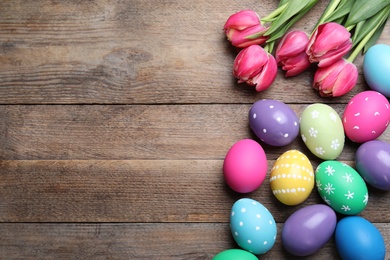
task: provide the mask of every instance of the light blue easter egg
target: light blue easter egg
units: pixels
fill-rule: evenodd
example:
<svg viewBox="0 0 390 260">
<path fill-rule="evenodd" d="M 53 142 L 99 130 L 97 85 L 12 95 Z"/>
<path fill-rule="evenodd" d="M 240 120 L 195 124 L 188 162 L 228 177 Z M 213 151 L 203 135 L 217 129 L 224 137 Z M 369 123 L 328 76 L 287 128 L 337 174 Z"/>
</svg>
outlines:
<svg viewBox="0 0 390 260">
<path fill-rule="evenodd" d="M 381 93 L 387 97 L 390 97 L 390 46 L 385 44 L 377 44 L 369 48 L 364 57 L 363 67 L 363 71 L 365 79 L 370 88 Z"/>
</svg>

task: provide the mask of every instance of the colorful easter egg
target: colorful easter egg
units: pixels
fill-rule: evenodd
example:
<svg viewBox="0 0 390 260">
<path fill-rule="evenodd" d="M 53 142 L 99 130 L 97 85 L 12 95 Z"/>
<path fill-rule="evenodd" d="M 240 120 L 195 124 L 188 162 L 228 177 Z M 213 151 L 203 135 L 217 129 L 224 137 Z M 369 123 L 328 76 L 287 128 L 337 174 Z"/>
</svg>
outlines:
<svg viewBox="0 0 390 260">
<path fill-rule="evenodd" d="M 338 157 L 343 150 L 345 138 L 342 122 L 337 112 L 331 107 L 325 104 L 315 103 L 317 104 L 310 105 L 305 108 L 301 115 L 300 122 L 300 131 L 302 139 L 309 150 L 319 158 L 326 160 L 332 160 Z"/>
<path fill-rule="evenodd" d="M 274 245 L 276 240 L 277 230 L 274 218 L 267 208 L 260 203 L 252 199 L 244 198 L 235 202 L 231 210 L 230 223 L 231 234 L 238 245 L 242 248 L 254 254 L 263 254 L 269 251 Z"/>
<path fill-rule="evenodd" d="M 365 182 L 356 170 L 344 163 L 337 161 L 324 161 L 317 167 L 315 177 L 316 175 L 316 184 L 318 192 L 324 201 L 337 212 L 346 215 L 354 215 L 359 213 L 365 209 L 368 201 L 368 190 Z"/>
<path fill-rule="evenodd" d="M 390 144 L 386 142 L 378 140 L 373 140 L 363 143 L 357 150 L 355 158 L 356 169 L 367 183 L 376 188 L 389 191 L 390 189 Z"/>
<path fill-rule="evenodd" d="M 230 148 L 225 157 L 223 167 L 224 178 L 229 187 L 235 191 L 241 193 L 248 193 L 253 191 L 259 187 L 265 179 L 267 171 L 267 161 L 265 153 L 260 144 L 253 140 L 249 139 L 244 139 L 237 142 Z"/>
<path fill-rule="evenodd" d="M 314 253 L 321 249 L 329 240 L 333 234 L 336 227 L 337 220 L 336 213 L 328 206 L 320 204 L 315 205 L 311 205 L 300 209 L 289 216 L 282 228 L 282 242 L 285 249 L 292 254 L 296 256 L 306 256 Z"/>
<path fill-rule="evenodd" d="M 343 116 L 343 124 L 345 133 L 349 139 L 355 142 L 360 143 L 376 139 L 378 137 L 384 132 L 389 124 L 390 118 L 390 106 L 387 98 L 378 92 L 374 91 L 363 91 L 353 97 L 346 107 Z"/>
<path fill-rule="evenodd" d="M 369 260 L 378 259 L 385 259 L 386 249 L 384 238 L 378 229 L 370 222 L 364 218 L 359 216 L 348 216 L 340 220 L 337 224 L 335 232 L 335 241 L 337 250 L 342 259 L 371 259 Z"/>
<path fill-rule="evenodd" d="M 389 64 L 390 56 L 390 46 L 385 44 L 376 44 L 368 49 L 364 56 L 363 69 L 364 76 L 366 81 L 370 88 L 381 93 L 387 97 L 390 97 L 390 62 Z"/>
<path fill-rule="evenodd" d="M 289 150 L 282 154 L 275 162 L 270 174 L 270 186 L 273 194 L 279 201 L 287 205 L 296 205 L 302 203 L 310 194 L 314 186 L 314 173 L 313 168 L 308 158 L 301 152 L 297 150 Z"/>
<path fill-rule="evenodd" d="M 258 260 L 258 258 L 256 256 L 249 252 L 244 250 L 238 249 L 229 249 L 219 253 L 212 258 L 212 260 L 254 260 Z"/>
<path fill-rule="evenodd" d="M 292 142 L 299 134 L 299 125 L 298 118 L 294 111 L 286 104 L 280 101 L 274 100 L 264 100 L 266 99 L 257 101 L 253 104 L 249 111 L 249 120 L 251 128 L 260 140 L 272 146 L 284 146 Z"/>
</svg>

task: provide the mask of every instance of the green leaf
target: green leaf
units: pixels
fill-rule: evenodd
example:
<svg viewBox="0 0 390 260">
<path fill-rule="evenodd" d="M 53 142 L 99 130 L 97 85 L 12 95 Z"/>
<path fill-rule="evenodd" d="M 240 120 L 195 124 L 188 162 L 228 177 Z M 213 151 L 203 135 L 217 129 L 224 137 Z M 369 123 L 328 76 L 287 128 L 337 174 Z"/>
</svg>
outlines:
<svg viewBox="0 0 390 260">
<path fill-rule="evenodd" d="M 357 23 L 373 16 L 387 6 L 390 5 L 389 0 L 356 0 L 353 6 L 346 22 L 345 27 L 346 27 L 357 24 Z"/>
<path fill-rule="evenodd" d="M 370 32 L 375 29 L 375 27 L 381 26 L 388 18 L 390 11 L 390 4 L 389 6 L 383 9 L 377 13 L 375 15 L 364 21 L 359 22 L 356 27 L 352 39 L 353 43 L 353 47 L 354 47 Z"/>
<path fill-rule="evenodd" d="M 286 23 L 290 19 L 295 15 L 300 12 L 306 7 L 313 2 L 313 0 L 290 0 L 288 3 L 287 7 L 285 9 L 275 21 L 273 21 L 270 27 L 264 35 L 269 35 L 275 32 L 276 31 Z M 316 2 L 319 0 L 314 1 Z"/>
<path fill-rule="evenodd" d="M 325 20 L 325 22 L 334 22 L 341 19 L 342 20 L 348 15 L 351 10 L 353 5 L 355 2 L 355 0 L 343 0 L 338 6 L 336 10 L 329 15 Z"/>
<path fill-rule="evenodd" d="M 367 52 L 369 48 L 376 44 L 376 43 L 383 31 L 386 23 L 385 21 L 378 29 L 366 44 L 362 50 L 363 54 Z"/>
<path fill-rule="evenodd" d="M 274 33 L 270 35 L 270 37 L 267 41 L 267 42 L 271 42 L 276 40 L 283 36 L 293 24 L 294 24 L 306 14 L 314 5 L 314 4 L 318 2 L 317 0 L 310 2 L 301 12 L 294 16 L 286 23 L 281 27 L 280 26 L 279 30 Z"/>
</svg>

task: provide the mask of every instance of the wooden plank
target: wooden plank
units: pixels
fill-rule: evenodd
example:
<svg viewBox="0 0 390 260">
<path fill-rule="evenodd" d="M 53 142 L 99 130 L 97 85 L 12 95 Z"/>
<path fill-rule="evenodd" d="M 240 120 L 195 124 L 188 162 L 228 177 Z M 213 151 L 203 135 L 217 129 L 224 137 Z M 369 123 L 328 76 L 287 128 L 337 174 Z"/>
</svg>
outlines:
<svg viewBox="0 0 390 260">
<path fill-rule="evenodd" d="M 252 103 L 261 98 L 283 98 L 288 102 L 314 103 L 321 99 L 316 91 L 311 88 L 314 68 L 295 78 L 285 79 L 281 71 L 272 87 L 268 90 L 257 94 L 252 87 L 237 83 L 232 74 L 233 61 L 237 52 L 230 45 L 223 34 L 222 26 L 230 15 L 238 10 L 251 8 L 258 11 L 260 16 L 268 14 L 276 5 L 276 1 L 263 1 L 259 4 L 252 1 L 161 1 L 159 5 L 152 1 L 116 1 L 102 0 L 90 2 L 80 1 L 20 1 L 1 1 L 0 6 L 0 51 L 0 104 L 97 104 L 206 103 Z M 321 1 L 306 18 L 297 24 L 297 28 L 310 32 L 319 14 L 325 7 L 326 1 Z M 333 99 L 322 99 L 326 102 L 346 102 L 355 94 L 367 88 L 361 74 L 358 84 L 354 91 L 341 98 Z M 390 25 L 387 25 L 379 42 L 390 43 Z M 359 58 L 356 63 L 360 69 L 363 60 Z"/>
<path fill-rule="evenodd" d="M 305 206 L 323 202 L 315 188 L 310 196 L 303 204 L 295 206 L 286 206 L 282 204 L 274 197 L 269 186 L 269 179 L 270 169 L 275 161 L 269 161 L 268 177 L 259 189 L 249 194 L 239 194 L 231 190 L 224 182 L 222 168 L 223 160 L 165 160 L 97 161 L 93 160 L 79 161 L 65 161 L 51 160 L 49 161 L 0 161 L 1 172 L 0 177 L 0 222 L 164 222 L 228 222 L 230 210 L 234 202 L 240 198 L 249 197 L 259 201 L 270 210 L 277 222 L 284 222 L 293 212 Z M 370 198 L 368 205 L 361 215 L 374 222 L 390 222 L 390 209 L 386 207 L 390 194 L 373 189 L 369 189 Z"/>
<path fill-rule="evenodd" d="M 58 159 L 68 160 L 79 159 L 215 159 L 223 159 L 231 146 L 240 139 L 247 138 L 257 139 L 250 129 L 247 117 L 250 105 L 184 105 L 98 106 L 0 106 L 0 117 L 3 121 L 0 136 L 0 158 L 5 160 Z M 289 149 L 299 149 L 306 153 L 310 158 L 315 159 L 306 148 L 301 138 L 297 137 L 293 143 L 285 147 L 272 147 L 264 145 L 268 158 L 272 160 L 276 159 L 285 151 Z M 338 159 L 352 161 L 358 145 L 347 141 L 344 150 Z M 306 105 L 294 105 L 290 106 L 299 116 Z M 334 108 L 341 116 L 346 105 L 335 103 Z M 390 142 L 390 130 L 387 130 L 380 138 Z"/>
<path fill-rule="evenodd" d="M 233 240 L 230 233 L 228 224 L 215 224 L 211 223 L 195 224 L 181 224 L 177 223 L 167 224 L 104 224 L 100 223 L 92 224 L 22 224 L 1 223 L 0 228 L 1 235 L 0 240 L 0 258 L 5 259 L 129 259 L 167 259 L 171 260 L 182 259 L 210 259 L 218 253 L 224 250 L 238 247 Z M 273 248 L 264 255 L 258 256 L 262 259 L 293 259 L 294 257 L 284 250 L 281 240 L 281 235 L 282 224 L 279 223 L 277 240 Z M 313 255 L 298 259 L 339 259 L 334 240 L 332 237 L 325 246 Z M 387 243 L 389 243 L 390 224 L 374 223 L 382 233 Z M 385 255 L 390 256 L 389 247 Z"/>
</svg>

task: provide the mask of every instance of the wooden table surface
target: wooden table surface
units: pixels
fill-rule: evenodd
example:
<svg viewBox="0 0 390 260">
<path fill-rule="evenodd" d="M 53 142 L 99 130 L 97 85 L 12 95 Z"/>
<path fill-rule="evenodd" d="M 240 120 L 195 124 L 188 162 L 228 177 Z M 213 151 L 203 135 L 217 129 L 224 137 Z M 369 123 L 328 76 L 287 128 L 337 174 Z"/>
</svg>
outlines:
<svg viewBox="0 0 390 260">
<path fill-rule="evenodd" d="M 277 244 L 260 259 L 292 259 L 282 247 L 280 233 L 284 220 L 299 208 L 316 203 L 323 203 L 315 188 L 304 204 L 291 207 L 282 205 L 271 194 L 268 177 L 259 189 L 249 194 L 238 194 L 227 188 L 222 175 L 223 158 L 232 144 L 243 138 L 257 139 L 250 129 L 247 117 L 248 111 L 253 102 L 265 98 L 278 99 L 290 105 L 298 115 L 309 104 L 320 102 L 330 104 L 341 116 L 346 104 L 353 95 L 368 88 L 362 76 L 362 56 L 355 61 L 360 73 L 358 84 L 352 92 L 340 98 L 321 98 L 312 87 L 313 69 L 293 78 L 286 79 L 280 70 L 275 83 L 266 91 L 258 93 L 245 84 L 237 84 L 232 75 L 233 61 L 237 52 L 226 40 L 222 28 L 228 16 L 242 9 L 254 9 L 263 17 L 276 8 L 278 1 L 184 0 L 176 1 L 152 0 L 4 0 L 0 4 L 0 259 L 210 259 L 220 251 L 237 247 L 229 231 L 229 214 L 232 204 L 239 198 L 248 197 L 258 200 L 270 210 L 278 224 Z M 390 194 L 369 187 L 370 198 L 367 208 L 360 214 L 375 224 L 384 236 L 390 258 Z M 267 155 L 269 169 L 278 156 L 290 149 L 298 149 L 306 153 L 315 168 L 319 163 L 298 137 L 291 145 L 277 148 L 263 145 Z M 295 27 L 310 32 L 328 1 L 319 2 Z M 338 259 L 333 237 L 323 249 L 306 259 Z M 353 164 L 357 144 L 348 141 L 338 160 Z M 390 24 L 387 24 L 379 42 L 390 44 Z M 389 129 L 378 139 L 390 141 Z"/>
</svg>

